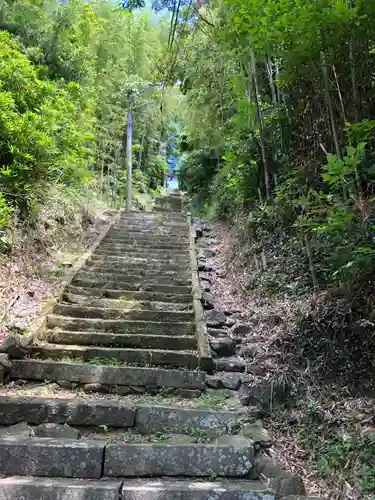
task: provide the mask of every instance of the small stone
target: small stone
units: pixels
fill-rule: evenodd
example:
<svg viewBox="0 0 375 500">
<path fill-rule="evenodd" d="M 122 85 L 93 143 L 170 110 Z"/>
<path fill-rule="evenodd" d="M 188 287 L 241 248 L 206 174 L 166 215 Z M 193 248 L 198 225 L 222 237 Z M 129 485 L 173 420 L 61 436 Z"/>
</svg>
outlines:
<svg viewBox="0 0 375 500">
<path fill-rule="evenodd" d="M 33 429 L 36 437 L 58 438 L 73 439 L 78 439 L 79 435 L 79 431 L 76 429 L 66 424 L 61 425 L 61 424 L 48 423 L 44 423 L 37 426 Z"/>
<path fill-rule="evenodd" d="M 3 341 L 0 345 L 0 352 L 3 353 L 7 353 L 9 348 L 9 347 L 17 345 L 17 341 L 15 337 L 10 336 L 6 336 Z"/>
<path fill-rule="evenodd" d="M 264 375 L 265 370 L 262 367 L 255 363 L 249 363 L 247 366 L 247 372 L 257 376 L 260 376 Z"/>
<path fill-rule="evenodd" d="M 224 335 L 227 335 L 229 332 L 230 331 L 224 328 L 220 329 L 221 328 L 208 328 L 208 334 L 212 337 L 216 337 L 214 338 L 221 337 Z"/>
<path fill-rule="evenodd" d="M 282 386 L 275 384 L 270 380 L 264 380 L 259 383 L 255 384 L 248 388 L 249 404 L 254 406 L 258 406 L 263 409 L 267 411 L 271 406 L 276 406 L 278 403 L 283 401 L 289 392 L 289 388 L 285 384 Z"/>
<path fill-rule="evenodd" d="M 113 392 L 116 394 L 121 396 L 125 396 L 131 393 L 132 391 L 130 387 L 128 386 L 117 386 L 113 388 Z"/>
<path fill-rule="evenodd" d="M 21 359 L 25 358 L 28 353 L 28 349 L 27 349 L 18 343 L 10 345 L 7 349 L 7 354 L 13 359 Z"/>
<path fill-rule="evenodd" d="M 60 387 L 64 389 L 69 390 L 73 389 L 75 385 L 74 382 L 63 380 L 59 380 L 56 382 L 59 386 Z"/>
<path fill-rule="evenodd" d="M 200 390 L 192 389 L 188 389 L 178 388 L 180 389 L 176 389 L 175 394 L 181 397 L 191 399 L 195 398 L 199 398 L 201 396 L 201 392 Z"/>
<path fill-rule="evenodd" d="M 210 341 L 210 345 L 213 350 L 219 356 L 231 356 L 235 354 L 236 350 L 236 345 L 235 343 L 231 338 L 226 336 L 221 336 L 223 337 L 218 337 Z"/>
<path fill-rule="evenodd" d="M 208 248 L 204 248 L 202 249 L 206 257 L 211 258 L 216 256 L 216 251 L 213 250 Z"/>
<path fill-rule="evenodd" d="M 262 447 L 268 447 L 272 445 L 272 442 L 268 431 L 264 428 L 261 420 L 256 420 L 255 422 L 247 424 L 241 431 L 241 434 L 250 439 L 255 443 L 259 443 Z"/>
<path fill-rule="evenodd" d="M 229 328 L 234 326 L 235 324 L 236 326 L 237 320 L 235 318 L 231 317 L 230 317 L 226 319 L 226 323 L 225 323 Z M 227 312 L 223 312 L 226 314 L 227 314 Z"/>
<path fill-rule="evenodd" d="M 250 393 L 248 385 L 241 385 L 238 391 L 238 394 L 239 400 L 242 406 L 249 406 L 250 404 Z"/>
<path fill-rule="evenodd" d="M 210 293 L 206 292 L 203 292 L 202 295 L 202 303 L 204 308 L 208 310 L 213 309 L 214 309 L 215 305 L 215 300 L 214 296 Z"/>
<path fill-rule="evenodd" d="M 273 459 L 267 456 L 260 454 L 258 454 L 255 459 L 254 465 L 250 478 L 254 480 L 259 479 L 262 474 L 266 479 L 276 478 L 283 475 L 287 472 L 283 470 L 280 464 L 279 464 Z"/>
<path fill-rule="evenodd" d="M 206 272 L 208 273 L 213 271 L 213 269 L 212 267 L 207 265 L 208 264 L 199 264 L 198 267 L 198 271 L 202 272 Z"/>
<path fill-rule="evenodd" d="M 207 388 L 208 387 L 214 389 L 218 389 L 223 388 L 223 384 L 220 378 L 216 376 L 207 376 L 206 381 Z"/>
<path fill-rule="evenodd" d="M 223 358 L 216 361 L 216 371 L 237 372 L 244 372 L 244 371 L 246 367 L 246 361 L 242 358 L 238 356 L 232 356 L 234 357 L 227 358 Z"/>
<path fill-rule="evenodd" d="M 272 479 L 270 483 L 270 487 L 275 491 L 276 500 L 290 495 L 300 495 L 305 496 L 306 492 L 304 484 L 302 478 L 298 475 L 286 472 L 284 474 L 278 477 Z"/>
<path fill-rule="evenodd" d="M 241 385 L 242 382 L 240 377 L 238 374 L 232 373 L 234 374 L 229 374 L 221 375 L 220 378 L 222 384 L 224 388 L 230 389 L 235 391 L 238 390 Z"/>
<path fill-rule="evenodd" d="M 4 369 L 4 373 L 8 373 L 11 370 L 12 364 L 8 355 L 4 353 L 0 353 L 0 364 Z"/>
<path fill-rule="evenodd" d="M 144 394 L 146 391 L 146 387 L 144 386 L 129 386 L 130 390 L 134 393 L 139 394 Z"/>
<path fill-rule="evenodd" d="M 202 273 L 204 272 L 199 272 L 199 276 L 200 280 L 204 281 L 208 283 L 210 284 L 208 285 L 212 285 L 212 280 L 210 276 L 206 274 Z"/>
<path fill-rule="evenodd" d="M 249 335 L 251 330 L 249 325 L 244 323 L 236 323 L 232 328 L 232 333 L 235 335 L 239 335 L 243 337 L 244 336 Z"/>
<path fill-rule="evenodd" d="M 224 326 L 226 322 L 226 318 L 225 314 L 221 311 L 219 311 L 214 309 L 206 313 L 206 318 L 207 326 L 209 327 L 213 327 Z"/>
<path fill-rule="evenodd" d="M 7 437 L 23 438 L 27 438 L 31 436 L 32 434 L 32 429 L 28 426 L 27 422 L 21 422 L 14 425 L 9 426 L 1 430 L 0 435 L 2 438 Z"/>
<path fill-rule="evenodd" d="M 31 332 L 30 334 L 26 334 L 21 336 L 19 341 L 21 346 L 25 348 L 29 347 L 33 342 L 34 338 L 34 336 Z"/>
<path fill-rule="evenodd" d="M 90 383 L 88 384 L 84 384 L 82 388 L 84 392 L 93 393 L 108 393 L 108 388 L 104 385 L 96 383 Z"/>
</svg>

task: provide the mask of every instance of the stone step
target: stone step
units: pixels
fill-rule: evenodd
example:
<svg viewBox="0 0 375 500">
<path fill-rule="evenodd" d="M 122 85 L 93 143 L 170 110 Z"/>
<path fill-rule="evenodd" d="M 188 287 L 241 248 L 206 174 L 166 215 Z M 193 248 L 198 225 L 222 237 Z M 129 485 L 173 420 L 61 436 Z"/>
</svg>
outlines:
<svg viewBox="0 0 375 500">
<path fill-rule="evenodd" d="M 146 231 L 135 231 L 131 232 L 125 229 L 121 230 L 117 228 L 112 228 L 106 235 L 103 241 L 119 240 L 120 242 L 123 240 L 133 240 L 137 242 L 141 242 L 145 240 L 149 241 L 160 242 L 165 242 L 182 243 L 189 244 L 189 236 L 187 227 L 184 231 L 172 232 L 167 229 L 162 232 L 155 230 L 153 227 Z"/>
<path fill-rule="evenodd" d="M 50 478 L 20 477 L 14 476 L 0 479 L 0 498 L 3 500 L 123 500 L 120 496 L 122 481 L 95 480 Z"/>
<path fill-rule="evenodd" d="M 36 355 L 51 359 L 57 359 L 65 357 L 82 359 L 83 361 L 98 360 L 102 363 L 107 360 L 123 363 L 142 365 L 180 367 L 188 368 L 193 370 L 198 367 L 199 361 L 196 351 L 180 351 L 160 349 L 147 349 L 102 347 L 75 345 L 68 345 L 44 343 L 30 348 L 32 356 Z"/>
<path fill-rule="evenodd" d="M 187 350 L 192 349 L 196 349 L 197 343 L 195 336 L 152 335 L 132 334 L 114 334 L 102 332 L 63 331 L 58 330 L 56 331 L 51 330 L 46 332 L 46 340 L 52 343 L 71 345 L 116 346 L 137 348 L 150 349 Z"/>
<path fill-rule="evenodd" d="M 112 299 L 104 298 L 97 298 L 89 297 L 86 295 L 79 295 L 64 292 L 62 296 L 62 301 L 66 303 L 92 307 L 121 309 L 122 308 L 129 309 L 131 308 L 139 310 L 166 311 L 181 312 L 186 311 L 188 312 L 192 310 L 193 304 L 189 303 L 158 302 L 156 301 L 140 301 L 123 298 Z"/>
<path fill-rule="evenodd" d="M 154 250 L 168 250 L 171 252 L 178 251 L 182 252 L 186 252 L 186 243 L 160 242 L 146 241 L 146 240 L 139 242 L 135 242 L 129 239 L 129 240 L 117 243 L 111 241 L 107 241 L 103 240 L 99 247 L 102 249 L 112 249 L 125 251 L 128 249 L 144 249 L 152 251 Z"/>
<path fill-rule="evenodd" d="M 265 485 L 259 482 L 234 479 L 227 481 L 206 481 L 190 479 L 180 480 L 156 479 L 128 479 L 124 481 L 114 480 L 93 480 L 89 481 L 81 479 L 27 478 L 16 476 L 0 479 L 0 499 L 5 500 L 122 500 L 276 500 L 273 492 Z"/>
<path fill-rule="evenodd" d="M 146 435 L 157 434 L 164 431 L 174 434 L 185 434 L 194 436 L 204 430 L 210 438 L 224 434 L 236 432 L 242 415 L 235 411 L 200 409 L 178 406 L 155 404 L 152 397 L 148 397 L 147 404 L 143 402 L 138 402 L 131 398 L 127 398 L 107 400 L 94 397 L 85 399 L 64 397 L 58 398 L 27 396 L 0 396 L 0 425 L 13 425 L 21 422 L 25 422 L 30 425 L 38 425 L 44 423 L 66 424 L 78 427 L 98 427 L 105 424 L 108 428 L 117 428 L 124 429 L 128 427 L 141 434 Z M 181 401 L 182 406 L 186 401 Z"/>
<path fill-rule="evenodd" d="M 233 438 L 233 444 L 220 444 L 221 437 L 217 438 L 218 442 L 214 444 L 177 444 L 149 443 L 125 444 L 109 443 L 106 448 L 105 460 L 103 474 L 109 477 L 161 477 L 165 476 L 180 477 L 188 476 L 197 477 L 223 476 L 228 477 L 243 477 L 251 471 L 254 461 L 254 447 L 250 440 L 236 436 L 221 436 Z"/>
<path fill-rule="evenodd" d="M 168 293 L 145 291 L 132 291 L 127 289 L 121 290 L 116 290 L 97 288 L 86 288 L 82 287 L 68 286 L 65 291 L 77 295 L 82 295 L 92 297 L 101 297 L 110 299 L 131 300 L 137 301 L 142 303 L 143 301 L 152 303 L 153 302 L 159 302 L 164 303 L 166 302 L 176 304 L 183 304 L 190 308 L 192 301 L 191 288 L 186 287 L 187 292 L 174 294 Z"/>
<path fill-rule="evenodd" d="M 177 336 L 186 335 L 195 335 L 195 325 L 191 322 L 167 323 L 159 322 L 127 320 L 109 320 L 86 318 L 72 318 L 55 315 L 48 315 L 46 325 L 48 329 L 58 328 L 71 331 L 101 331 L 113 333 L 163 335 Z"/>
<path fill-rule="evenodd" d="M 158 265 L 148 266 L 137 263 L 133 264 L 129 263 L 110 263 L 104 262 L 90 261 L 86 263 L 84 270 L 94 273 L 99 273 L 114 274 L 122 276 L 127 276 L 131 275 L 139 277 L 139 276 L 152 279 L 159 278 L 172 280 L 187 279 L 191 279 L 191 273 L 190 269 L 187 265 L 176 267 L 171 269 L 168 265 Z"/>
<path fill-rule="evenodd" d="M 100 259 L 96 258 L 91 258 L 86 263 L 86 267 L 100 271 L 105 272 L 113 270 L 118 271 L 123 271 L 139 270 L 146 271 L 146 275 L 165 274 L 166 276 L 175 275 L 184 275 L 190 271 L 189 263 L 185 261 L 177 264 L 171 260 L 170 261 L 159 261 L 155 260 L 151 261 L 147 259 L 140 260 L 132 262 L 125 258 L 116 259 L 100 258 Z"/>
<path fill-rule="evenodd" d="M 101 280 L 105 283 L 120 282 L 126 282 L 130 284 L 138 284 L 138 286 L 143 288 L 142 285 L 149 286 L 154 286 L 162 285 L 166 286 L 170 285 L 179 286 L 187 286 L 191 283 L 190 273 L 184 278 L 176 278 L 168 277 L 164 278 L 155 276 L 154 277 L 150 277 L 138 274 L 132 274 L 117 272 L 96 272 L 84 269 L 77 273 L 77 274 L 73 281 L 74 283 L 81 280 L 93 280 L 97 281 Z"/>
<path fill-rule="evenodd" d="M 2 438 L 0 440 L 0 474 L 7 475 L 61 477 L 96 479 L 100 478 L 102 474 L 102 466 L 104 459 L 104 452 L 106 443 L 98 440 L 89 441 L 43 438 Z"/>
<path fill-rule="evenodd" d="M 56 398 L 29 396 L 6 395 L 8 396 L 0 396 L 0 425 L 12 425 L 22 422 L 37 425 L 44 423 L 48 423 L 67 424 L 73 426 L 79 426 L 98 427 L 105 424 L 109 427 L 120 428 L 133 427 L 135 424 L 135 411 L 134 404 L 130 403 L 124 403 L 118 399 L 109 400 L 96 398 L 85 399 L 74 397 Z"/>
<path fill-rule="evenodd" d="M 107 293 L 107 291 L 114 292 L 119 291 L 123 297 L 126 293 L 137 294 L 151 293 L 156 296 L 160 294 L 175 295 L 181 295 L 192 300 L 192 290 L 190 286 L 176 285 L 167 285 L 140 283 L 130 283 L 126 281 L 118 280 L 109 283 L 99 279 L 80 279 L 76 277 L 73 279 L 72 284 L 75 287 L 80 287 L 87 290 L 92 289 L 100 289 Z"/>
<path fill-rule="evenodd" d="M 167 265 L 179 267 L 182 266 L 190 267 L 190 263 L 186 257 L 174 256 L 165 256 L 161 255 L 156 258 L 137 256 L 139 255 L 126 255 L 128 254 L 120 255 L 114 255 L 92 254 L 88 262 L 94 262 L 119 263 L 129 263 L 133 264 L 142 265 L 146 264 L 150 266 L 155 265 Z"/>
<path fill-rule="evenodd" d="M 126 309 L 120 309 L 100 307 L 90 307 L 78 305 L 74 305 L 62 303 L 59 303 L 54 306 L 53 312 L 54 314 L 74 318 L 94 318 L 119 320 L 121 319 L 143 321 L 154 321 L 168 323 L 185 322 L 194 321 L 194 315 L 193 311 L 167 311 L 145 310 L 139 310 L 130 308 Z"/>
<path fill-rule="evenodd" d="M 205 384 L 206 376 L 204 372 L 197 371 L 151 368 L 119 366 L 97 365 L 85 363 L 74 363 L 44 360 L 38 360 L 31 359 L 27 360 L 12 360 L 11 378 L 16 379 L 25 379 L 29 380 L 52 381 L 63 380 L 85 384 L 95 383 L 108 385 L 181 388 L 186 389 L 205 389 Z"/>
<path fill-rule="evenodd" d="M 128 245 L 127 247 L 117 248 L 114 246 L 107 248 L 100 246 L 97 248 L 94 255 L 117 256 L 130 256 L 137 256 L 145 258 L 158 258 L 161 256 L 165 258 L 172 258 L 177 257 L 179 260 L 184 259 L 189 262 L 189 255 L 186 249 L 176 249 L 168 251 L 164 249 L 149 248 L 137 247 L 136 249 L 134 245 Z"/>
</svg>

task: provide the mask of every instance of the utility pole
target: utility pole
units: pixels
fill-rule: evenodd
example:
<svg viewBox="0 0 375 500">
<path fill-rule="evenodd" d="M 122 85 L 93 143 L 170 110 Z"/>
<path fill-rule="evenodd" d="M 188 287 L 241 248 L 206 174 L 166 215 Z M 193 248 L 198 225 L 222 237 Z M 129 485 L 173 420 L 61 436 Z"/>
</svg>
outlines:
<svg viewBox="0 0 375 500">
<path fill-rule="evenodd" d="M 128 92 L 128 113 L 127 120 L 126 143 L 126 160 L 127 174 L 126 197 L 126 211 L 127 213 L 131 212 L 132 208 L 132 137 L 133 127 L 132 104 L 132 92 L 130 89 Z"/>
</svg>

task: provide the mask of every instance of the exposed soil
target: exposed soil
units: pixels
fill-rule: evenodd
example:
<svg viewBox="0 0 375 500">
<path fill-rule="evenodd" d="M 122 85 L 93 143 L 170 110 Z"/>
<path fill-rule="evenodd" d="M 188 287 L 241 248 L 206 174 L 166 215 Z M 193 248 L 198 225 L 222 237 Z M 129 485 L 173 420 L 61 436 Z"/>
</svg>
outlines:
<svg viewBox="0 0 375 500">
<path fill-rule="evenodd" d="M 115 216 L 116 212 L 103 209 L 90 213 L 84 210 L 77 213 L 75 217 L 66 221 L 47 212 L 42 213 L 33 228 L 16 225 L 12 230 L 12 238 L 14 242 L 10 246 L 7 254 L 0 254 L 0 342 L 7 333 L 25 333 L 30 329 L 36 318 L 40 315 L 45 304 L 54 294 L 65 273 L 96 239 L 101 231 Z"/>
</svg>

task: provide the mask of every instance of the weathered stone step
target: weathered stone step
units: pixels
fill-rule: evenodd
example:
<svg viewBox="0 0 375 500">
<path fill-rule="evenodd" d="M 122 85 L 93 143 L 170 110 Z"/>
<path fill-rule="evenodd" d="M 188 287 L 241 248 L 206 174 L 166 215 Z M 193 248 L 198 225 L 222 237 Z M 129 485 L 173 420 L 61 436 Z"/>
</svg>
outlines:
<svg viewBox="0 0 375 500">
<path fill-rule="evenodd" d="M 140 255 L 114 255 L 92 254 L 88 262 L 97 262 L 116 263 L 128 263 L 140 265 L 147 264 L 150 266 L 154 265 L 163 265 L 174 266 L 178 267 L 183 266 L 189 267 L 190 265 L 186 256 L 169 256 L 161 255 L 155 258 L 139 256 Z"/>
<path fill-rule="evenodd" d="M 172 336 L 191 335 L 195 335 L 195 325 L 191 322 L 167 323 L 159 322 L 127 320 L 109 320 L 86 318 L 72 318 L 54 315 L 47 315 L 47 328 L 51 329 L 56 328 L 73 331 L 101 331 L 115 333 L 135 334 L 168 335 Z"/>
<path fill-rule="evenodd" d="M 162 232 L 154 228 L 150 228 L 149 230 L 145 231 L 135 231 L 131 232 L 125 229 L 121 230 L 117 228 L 112 228 L 106 235 L 103 241 L 114 240 L 134 240 L 138 242 L 146 240 L 162 242 L 171 242 L 176 243 L 183 242 L 187 244 L 189 243 L 189 239 L 188 228 L 183 231 L 175 232 L 166 229 L 166 230 Z"/>
<path fill-rule="evenodd" d="M 97 479 L 101 477 L 106 443 L 98 440 L 86 441 L 44 438 L 4 438 L 0 439 L 0 474 L 8 475 L 62 477 Z"/>
<path fill-rule="evenodd" d="M 67 292 L 77 295 L 83 295 L 93 297 L 102 297 L 110 299 L 118 299 L 150 302 L 173 303 L 190 304 L 185 307 L 189 307 L 192 302 L 191 288 L 186 287 L 186 293 L 179 293 L 175 294 L 158 292 L 144 291 L 132 291 L 127 289 L 121 290 L 116 290 L 97 288 L 86 288 L 82 287 L 68 286 L 66 289 Z"/>
<path fill-rule="evenodd" d="M 191 273 L 188 265 L 177 267 L 174 269 L 169 268 L 169 266 L 153 264 L 153 266 L 142 265 L 138 263 L 134 264 L 124 263 L 116 263 L 118 264 L 103 262 L 90 261 L 86 263 L 84 270 L 94 273 L 103 273 L 114 274 L 122 276 L 128 276 L 128 275 L 145 277 L 150 279 L 159 278 L 172 280 L 185 279 L 191 279 Z"/>
<path fill-rule="evenodd" d="M 110 385 L 119 385 L 153 387 L 161 387 L 195 389 L 205 389 L 206 373 L 198 371 L 180 370 L 118 366 L 96 365 L 85 363 L 68 363 L 63 361 L 33 360 L 12 360 L 11 378 L 15 379 L 46 380 L 52 381 L 63 380 L 73 382 L 77 382 L 85 384 L 92 383 L 96 383 Z"/>
<path fill-rule="evenodd" d="M 107 272 L 112 270 L 125 272 L 123 271 L 139 270 L 146 271 L 146 275 L 165 274 L 166 276 L 173 275 L 184 275 L 190 271 L 189 263 L 185 261 L 179 264 L 162 261 L 144 259 L 132 262 L 125 258 L 115 260 L 106 258 L 92 258 L 86 262 L 86 266 L 92 269 L 101 270 L 103 272 Z"/>
<path fill-rule="evenodd" d="M 115 282 L 126 282 L 130 284 L 138 284 L 139 287 L 143 288 L 142 285 L 151 286 L 156 286 L 160 285 L 169 286 L 167 285 L 187 286 L 191 283 L 190 274 L 185 278 L 175 278 L 171 277 L 165 278 L 154 276 L 155 277 L 150 277 L 138 274 L 132 274 L 117 272 L 96 272 L 88 270 L 81 270 L 72 281 L 75 282 L 82 280 L 97 280 L 95 281 L 103 280 L 101 281 L 108 284 Z"/>
<path fill-rule="evenodd" d="M 79 295 L 68 293 L 64 293 L 62 297 L 62 301 L 67 303 L 92 307 L 122 309 L 120 308 L 130 309 L 130 308 L 139 310 L 160 311 L 171 311 L 176 312 L 191 311 L 193 306 L 192 302 L 188 303 L 159 302 L 155 301 L 140 301 L 123 298 L 112 299 L 106 298 L 97 298 L 89 297 L 86 295 Z"/>
<path fill-rule="evenodd" d="M 79 305 L 73 305 L 62 303 L 60 303 L 55 305 L 53 312 L 57 315 L 70 317 L 73 318 L 94 318 L 119 320 L 120 319 L 144 321 L 154 321 L 167 323 L 186 322 L 194 320 L 194 313 L 191 311 L 164 311 L 128 309 L 120 309 L 100 307 L 87 307 Z"/>
<path fill-rule="evenodd" d="M 160 349 L 147 349 L 103 347 L 72 345 L 50 344 L 44 344 L 31 347 L 31 354 L 56 359 L 64 357 L 81 358 L 85 361 L 96 360 L 103 362 L 103 360 L 109 360 L 124 363 L 129 363 L 141 365 L 168 366 L 189 368 L 194 370 L 198 367 L 199 361 L 196 351 L 189 352 Z"/>
<path fill-rule="evenodd" d="M 167 479 L 151 480 L 128 479 L 124 481 L 114 480 L 97 480 L 36 478 L 14 477 L 0 479 L 0 499 L 5 500 L 120 500 L 275 500 L 274 492 L 265 485 L 259 482 L 234 479 L 222 482 L 218 481 L 213 482 L 189 479 L 171 481 Z"/>
<path fill-rule="evenodd" d="M 104 239 L 100 245 L 100 248 L 105 249 L 112 248 L 110 249 L 121 250 L 125 251 L 128 249 L 140 249 L 159 250 L 182 251 L 180 252 L 186 251 L 186 244 L 184 243 L 163 242 L 148 240 L 137 242 L 130 239 L 125 241 L 117 243 L 112 241 L 105 240 Z"/>
<path fill-rule="evenodd" d="M 123 500 L 120 496 L 122 481 L 100 480 L 68 479 L 20 477 L 14 476 L 0 479 L 0 498 L 3 500 L 101 500 Z"/>
<path fill-rule="evenodd" d="M 10 395 L 6 396 L 0 396 L 0 425 L 10 425 L 25 422 L 36 425 L 47 423 L 67 424 L 73 426 L 89 426 L 98 427 L 101 425 L 118 428 L 131 427 L 135 425 L 135 410 L 133 405 L 123 403 L 117 399 L 110 401 L 103 399 L 98 399 L 58 398 L 49 398 L 30 396 L 17 396 Z"/>
<path fill-rule="evenodd" d="M 195 336 L 151 335 L 129 334 L 114 334 L 102 332 L 62 331 L 56 330 L 46 331 L 46 340 L 52 343 L 71 345 L 79 345 L 116 346 L 149 349 L 164 349 L 177 350 L 196 349 L 197 343 Z"/>
<path fill-rule="evenodd" d="M 110 477 L 150 477 L 177 476 L 207 477 L 211 476 L 242 477 L 249 473 L 253 466 L 254 458 L 254 450 L 252 442 L 245 438 L 237 437 L 232 441 L 236 444 L 220 444 L 220 436 L 217 444 L 164 444 L 160 443 L 144 444 L 108 444 L 106 448 L 106 454 L 104 466 L 104 475 Z"/>
<path fill-rule="evenodd" d="M 157 258 L 160 256 L 171 258 L 176 257 L 180 259 L 184 259 L 189 260 L 189 255 L 187 249 L 176 249 L 168 251 L 164 249 L 151 248 L 147 247 L 137 247 L 136 249 L 134 245 L 128 245 L 127 247 L 117 248 L 113 245 L 106 248 L 101 246 L 97 248 L 94 255 L 123 256 L 137 256 L 145 258 Z"/>
<path fill-rule="evenodd" d="M 118 290 L 122 295 L 120 296 L 125 296 L 125 293 L 151 293 L 155 295 L 161 294 L 174 295 L 181 295 L 187 298 L 188 296 L 190 301 L 192 297 L 192 291 L 190 286 L 176 285 L 168 285 L 140 283 L 130 283 L 127 281 L 117 280 L 109 283 L 99 279 L 84 279 L 75 277 L 72 282 L 73 286 L 77 287 L 81 287 L 85 289 L 101 289 L 106 292 L 109 288 L 109 291 L 113 292 Z"/>
</svg>

